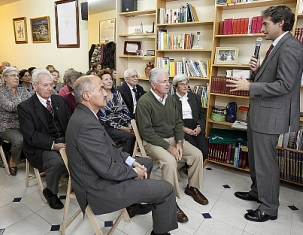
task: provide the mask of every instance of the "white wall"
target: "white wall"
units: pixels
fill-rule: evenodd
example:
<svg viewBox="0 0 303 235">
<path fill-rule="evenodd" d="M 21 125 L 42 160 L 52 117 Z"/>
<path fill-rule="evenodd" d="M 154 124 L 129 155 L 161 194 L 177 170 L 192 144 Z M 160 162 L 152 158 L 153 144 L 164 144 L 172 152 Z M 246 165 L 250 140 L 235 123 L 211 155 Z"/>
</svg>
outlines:
<svg viewBox="0 0 303 235">
<path fill-rule="evenodd" d="M 62 78 L 65 70 L 71 67 L 81 72 L 85 72 L 89 69 L 88 62 L 88 52 L 89 48 L 88 39 L 88 22 L 81 20 L 81 12 L 80 3 L 87 0 L 78 0 L 80 44 L 80 48 L 57 48 L 56 39 L 55 10 L 54 0 L 24 0 L 1 6 L 0 7 L 0 23 L 1 27 L 0 38 L 0 61 L 9 61 L 11 65 L 16 66 L 21 69 L 27 68 L 32 66 L 44 68 L 49 64 L 52 64 L 60 73 L 60 77 Z M 30 18 L 36 18 L 43 16 L 50 16 L 51 43 L 32 43 L 32 39 L 30 25 Z M 18 18 L 21 17 L 26 17 L 27 24 L 28 44 L 15 44 L 13 25 L 13 18 Z"/>
</svg>

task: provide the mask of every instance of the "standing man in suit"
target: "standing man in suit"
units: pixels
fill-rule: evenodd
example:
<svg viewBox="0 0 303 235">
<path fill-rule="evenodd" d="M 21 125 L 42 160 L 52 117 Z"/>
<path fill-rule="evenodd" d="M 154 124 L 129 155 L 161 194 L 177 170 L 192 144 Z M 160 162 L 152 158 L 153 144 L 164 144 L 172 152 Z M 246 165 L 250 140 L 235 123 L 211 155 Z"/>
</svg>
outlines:
<svg viewBox="0 0 303 235">
<path fill-rule="evenodd" d="M 301 43 L 291 35 L 290 31 L 292 30 L 294 22 L 294 15 L 290 8 L 286 6 L 272 6 L 262 12 L 263 22 L 262 31 L 265 35 L 266 40 L 272 40 L 272 50 L 269 50 L 260 67 L 260 60 L 252 56 L 250 63 L 250 68 L 254 77 L 254 81 L 250 84 L 247 80 L 240 78 L 234 78 L 228 81 L 232 85 L 228 85 L 234 91 L 242 90 L 250 92 L 250 105 L 248 115 L 248 126 L 247 130 L 248 140 L 249 159 L 250 173 L 252 181 L 251 190 L 248 192 L 236 192 L 235 196 L 241 199 L 260 202 L 262 204 L 255 210 L 245 214 L 245 219 L 253 221 L 260 222 L 277 219 L 279 203 L 279 167 L 277 161 L 277 156 L 276 147 L 279 134 L 286 133 L 289 131 L 293 132 L 299 130 L 300 91 L 300 83 L 302 74 L 303 62 L 303 47 Z"/>
<path fill-rule="evenodd" d="M 151 87 L 150 91 L 139 100 L 136 110 L 136 118 L 138 125 L 138 129 L 143 140 L 143 144 L 149 156 L 156 162 L 157 162 L 162 170 L 162 178 L 170 183 L 174 186 L 177 198 L 180 198 L 180 192 L 177 174 L 177 162 L 182 159 L 188 164 L 188 184 L 185 189 L 185 194 L 190 195 L 198 203 L 204 205 L 208 204 L 208 200 L 198 189 L 202 188 L 203 178 L 203 157 L 200 150 L 184 140 L 183 122 L 180 117 L 180 112 L 178 111 L 176 101 L 174 97 L 168 94 L 170 86 L 167 70 L 160 68 L 155 68 L 150 71 L 150 81 Z M 177 216 L 178 222 L 183 223 L 189 221 L 186 215 L 177 205 Z"/>
<path fill-rule="evenodd" d="M 133 120 L 135 117 L 135 111 L 138 99 L 142 96 L 145 92 L 142 86 L 138 85 L 138 80 L 139 76 L 136 70 L 134 69 L 127 69 L 124 73 L 124 79 L 125 81 L 118 89 L 121 94 L 123 99 L 127 106 L 132 116 L 131 117 Z"/>
<path fill-rule="evenodd" d="M 23 136 L 23 151 L 30 164 L 34 167 L 46 173 L 46 180 L 47 188 L 43 189 L 43 193 L 48 202 L 50 207 L 54 209 L 61 209 L 64 207 L 57 195 L 59 180 L 65 168 L 63 161 L 58 151 L 66 146 L 64 137 L 68 121 L 68 113 L 63 97 L 56 95 L 52 95 L 53 85 L 54 85 L 52 76 L 48 70 L 44 69 L 36 69 L 32 77 L 33 86 L 36 93 L 28 99 L 18 105 L 18 111 L 21 129 Z"/>
<path fill-rule="evenodd" d="M 96 215 L 115 211 L 136 203 L 148 203 L 152 204 L 153 229 L 151 235 L 170 235 L 169 231 L 177 228 L 176 209 L 175 199 L 173 187 L 167 182 L 147 179 L 152 169 L 152 163 L 150 159 L 144 158 L 131 158 L 128 153 L 120 151 L 109 136 L 99 121 L 97 115 L 99 109 L 105 107 L 107 104 L 106 100 L 107 94 L 104 88 L 103 81 L 98 77 L 94 75 L 80 77 L 74 84 L 74 94 L 78 105 L 73 114 L 69 123 L 66 134 L 66 140 L 67 144 L 66 151 L 69 157 L 69 166 L 71 173 L 72 181 L 72 185 L 83 213 L 88 203 Z"/>
</svg>

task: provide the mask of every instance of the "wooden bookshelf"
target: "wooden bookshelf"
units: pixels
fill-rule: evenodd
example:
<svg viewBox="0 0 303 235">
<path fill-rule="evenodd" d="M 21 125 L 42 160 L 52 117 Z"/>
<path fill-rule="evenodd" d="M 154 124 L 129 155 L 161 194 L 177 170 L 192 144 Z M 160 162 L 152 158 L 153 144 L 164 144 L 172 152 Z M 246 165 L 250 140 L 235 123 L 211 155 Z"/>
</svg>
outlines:
<svg viewBox="0 0 303 235">
<path fill-rule="evenodd" d="M 126 17 L 139 16 L 150 15 L 154 15 L 156 14 L 156 10 L 154 9 L 149 9 L 145 10 L 138 11 L 126 12 L 121 12 L 117 15 Z"/>
</svg>

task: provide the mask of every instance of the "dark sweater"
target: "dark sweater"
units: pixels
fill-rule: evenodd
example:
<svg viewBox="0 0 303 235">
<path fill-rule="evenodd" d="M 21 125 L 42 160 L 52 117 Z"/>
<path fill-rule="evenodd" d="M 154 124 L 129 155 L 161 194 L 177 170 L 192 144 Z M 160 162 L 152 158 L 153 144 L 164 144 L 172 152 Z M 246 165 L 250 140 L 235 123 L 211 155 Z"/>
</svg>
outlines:
<svg viewBox="0 0 303 235">
<path fill-rule="evenodd" d="M 170 145 L 162 138 L 167 138 L 174 137 L 176 142 L 184 139 L 183 123 L 180 117 L 180 114 L 177 108 L 176 101 L 173 96 L 169 95 L 166 100 L 165 105 L 161 104 L 150 91 L 139 99 L 136 110 L 136 119 L 138 126 L 139 132 L 142 139 L 153 145 L 160 146 L 167 150 Z"/>
</svg>

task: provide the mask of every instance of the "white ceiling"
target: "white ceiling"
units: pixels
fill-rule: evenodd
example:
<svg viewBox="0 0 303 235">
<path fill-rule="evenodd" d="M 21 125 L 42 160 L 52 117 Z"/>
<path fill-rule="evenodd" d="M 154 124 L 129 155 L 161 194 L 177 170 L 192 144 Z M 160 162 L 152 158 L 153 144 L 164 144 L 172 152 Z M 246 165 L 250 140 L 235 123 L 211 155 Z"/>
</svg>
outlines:
<svg viewBox="0 0 303 235">
<path fill-rule="evenodd" d="M 116 1 L 114 0 L 88 0 L 89 10 L 89 14 L 96 14 L 102 12 L 108 11 L 116 9 Z"/>
</svg>

